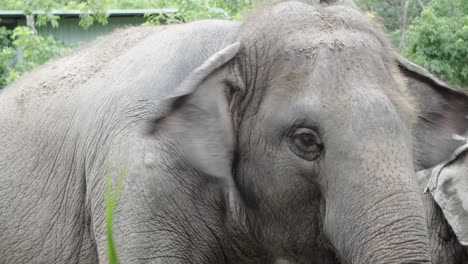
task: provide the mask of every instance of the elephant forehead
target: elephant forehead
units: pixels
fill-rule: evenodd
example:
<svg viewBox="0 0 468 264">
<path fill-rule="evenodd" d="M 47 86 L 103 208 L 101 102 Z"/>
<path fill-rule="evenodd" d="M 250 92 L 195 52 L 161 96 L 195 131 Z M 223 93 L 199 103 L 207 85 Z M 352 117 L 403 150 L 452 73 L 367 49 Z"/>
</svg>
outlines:
<svg viewBox="0 0 468 264">
<path fill-rule="evenodd" d="M 308 93 L 320 93 L 322 97 L 332 93 L 331 97 L 335 97 L 336 93 L 346 93 L 353 89 L 376 89 L 385 90 L 394 88 L 398 85 L 395 79 L 395 73 L 389 63 L 390 59 L 388 55 L 377 49 L 373 52 L 371 47 L 361 43 L 355 46 L 350 43 L 345 45 L 339 38 L 325 40 L 314 45 L 292 45 L 285 53 L 285 57 L 274 68 L 272 74 L 271 86 L 280 93 L 287 93 L 296 92 L 304 95 Z"/>
<path fill-rule="evenodd" d="M 311 58 L 286 59 L 284 64 L 274 75 L 268 86 L 264 103 L 275 109 L 286 107 L 298 115 L 306 116 L 316 112 L 316 120 L 318 112 L 322 118 L 326 112 L 330 115 L 326 119 L 334 119 L 339 116 L 344 116 L 357 113 L 366 115 L 370 113 L 377 114 L 372 107 L 381 106 L 384 119 L 390 118 L 387 113 L 390 106 L 395 110 L 391 115 L 400 118 L 410 128 L 414 120 L 415 110 L 412 106 L 406 90 L 398 80 L 398 76 L 386 61 L 388 55 L 381 55 L 367 51 L 365 45 L 361 45 L 359 48 L 348 51 L 341 51 L 331 50 L 328 46 L 317 48 L 315 53 L 311 51 L 296 49 L 300 54 L 309 52 Z M 327 45 L 334 45 L 331 38 Z"/>
<path fill-rule="evenodd" d="M 352 31 L 346 30 L 336 30 L 338 31 L 326 32 L 312 32 L 306 35 L 302 33 L 295 34 L 288 38 L 286 49 L 286 52 L 294 53 L 300 52 L 304 53 L 311 52 L 320 48 L 325 48 L 333 52 L 341 52 L 347 49 L 373 49 L 366 51 L 369 53 L 377 51 L 381 54 L 386 54 L 385 43 L 382 43 L 379 39 L 372 35 L 365 32 Z"/>
<path fill-rule="evenodd" d="M 288 69 L 302 67 L 309 67 L 310 72 L 316 71 L 320 69 L 325 69 L 329 72 L 338 75 L 342 78 L 344 74 L 355 74 L 360 70 L 366 75 L 373 75 L 374 79 L 379 79 L 388 78 L 392 72 L 386 67 L 392 63 L 391 55 L 381 42 L 376 38 L 365 33 L 341 31 L 324 34 L 320 33 L 308 35 L 307 37 L 294 37 L 290 40 L 282 53 L 278 57 L 282 57 L 285 64 L 289 64 L 286 68 Z M 382 83 L 383 79 L 378 81 Z"/>
</svg>

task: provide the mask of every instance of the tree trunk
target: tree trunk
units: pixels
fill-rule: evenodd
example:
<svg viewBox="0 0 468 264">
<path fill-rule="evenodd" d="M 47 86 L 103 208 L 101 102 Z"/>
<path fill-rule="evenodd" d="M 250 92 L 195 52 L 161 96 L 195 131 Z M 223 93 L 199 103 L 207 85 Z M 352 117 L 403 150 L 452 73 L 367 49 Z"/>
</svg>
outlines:
<svg viewBox="0 0 468 264">
<path fill-rule="evenodd" d="M 27 15 L 26 16 L 26 23 L 29 28 L 31 28 L 31 30 L 35 33 L 33 34 L 37 34 L 37 32 L 35 26 L 34 16 L 33 14 L 29 14 Z"/>
<path fill-rule="evenodd" d="M 418 2 L 421 8 L 421 10 L 424 10 L 424 2 L 423 4 L 422 0 L 418 0 Z"/>
<path fill-rule="evenodd" d="M 399 48 L 400 53 L 404 48 L 406 44 L 406 34 L 408 23 L 408 9 L 410 0 L 402 0 L 402 18 L 400 27 L 401 37 Z"/>
</svg>

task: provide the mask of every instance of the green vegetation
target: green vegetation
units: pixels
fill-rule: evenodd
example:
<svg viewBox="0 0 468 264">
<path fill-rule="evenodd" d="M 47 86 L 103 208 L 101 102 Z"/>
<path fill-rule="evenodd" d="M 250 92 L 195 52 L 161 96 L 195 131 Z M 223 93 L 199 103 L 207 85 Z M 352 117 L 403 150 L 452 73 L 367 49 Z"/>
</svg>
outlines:
<svg viewBox="0 0 468 264">
<path fill-rule="evenodd" d="M 17 78 L 23 73 L 45 62 L 49 59 L 68 52 L 70 48 L 66 47 L 62 44 L 56 41 L 52 36 L 46 35 L 37 35 L 31 28 L 24 26 L 20 26 L 12 30 L 8 30 L 4 27 L 0 27 L 0 43 L 1 47 L 0 54 L 0 87 L 6 86 Z"/>
<path fill-rule="evenodd" d="M 466 62 L 468 58 L 468 0 L 355 0 L 356 4 L 372 18 L 382 23 L 386 28 L 393 43 L 407 58 L 424 67 L 449 83 L 468 88 L 468 66 Z"/>
<path fill-rule="evenodd" d="M 24 10 L 26 14 L 30 14 L 34 11 L 40 10 L 46 12 L 37 16 L 36 24 L 39 26 L 50 23 L 54 26 L 59 26 L 58 21 L 59 17 L 51 14 L 50 10 L 80 10 L 85 12 L 81 17 L 80 25 L 86 28 L 97 22 L 103 24 L 107 24 L 107 17 L 106 10 L 111 9 L 138 9 L 161 8 L 174 8 L 180 10 L 173 16 L 182 18 L 184 22 L 204 18 L 218 18 L 233 19 L 240 18 L 245 11 L 251 8 L 260 1 L 254 0 L 85 0 L 76 0 L 72 1 L 64 0 L 0 0 L 0 9 L 7 10 Z M 178 18 L 176 21 L 181 22 Z"/>
<path fill-rule="evenodd" d="M 369 17 L 381 23 L 386 29 L 395 47 L 399 48 L 401 50 L 405 44 L 405 33 L 409 24 L 413 21 L 413 19 L 419 16 L 420 12 L 424 9 L 424 5 L 431 0 L 359 0 L 355 0 L 357 6 L 361 8 Z"/>
<path fill-rule="evenodd" d="M 38 35 L 35 28 L 47 25 L 54 27 L 60 27 L 60 20 L 58 16 L 51 14 L 51 10 L 62 10 L 66 9 L 81 10 L 79 25 L 86 30 L 94 24 L 107 24 L 108 18 L 107 9 L 138 9 L 161 8 L 176 8 L 178 12 L 167 14 L 146 14 L 146 24 L 179 23 L 205 18 L 240 19 L 245 15 L 247 11 L 263 0 L 72 0 L 0 0 L 0 10 L 23 10 L 28 18 L 27 26 L 10 29 L 0 26 L 0 88 L 10 83 L 23 73 L 53 57 L 66 53 L 71 49 L 47 35 Z M 468 29 L 468 0 L 341 0 L 349 5 L 360 8 L 371 18 L 381 23 L 386 29 L 395 47 L 411 60 L 425 67 L 450 83 L 461 86 L 468 86 L 468 67 L 465 62 L 467 57 L 468 47 L 467 41 Z M 43 11 L 39 14 L 33 15 L 33 11 Z M 313 3 L 319 0 L 308 0 Z M 269 2 L 275 0 L 265 0 Z"/>
<path fill-rule="evenodd" d="M 52 58 L 68 52 L 71 48 L 55 40 L 49 35 L 37 34 L 36 28 L 50 24 L 54 28 L 60 26 L 59 16 L 52 14 L 51 10 L 81 10 L 79 24 L 82 28 L 86 29 L 96 23 L 105 25 L 108 21 L 107 9 L 139 9 L 162 8 L 173 8 L 179 11 L 169 14 L 146 14 L 146 25 L 156 25 L 162 23 L 180 23 L 205 18 L 239 19 L 259 1 L 257 0 L 128 0 L 89 0 L 85 1 L 77 0 L 73 1 L 63 0 L 0 0 L 0 10 L 23 10 L 27 16 L 27 26 L 21 26 L 11 30 L 0 26 L 0 89 L 13 81 L 24 73 Z M 39 14 L 32 15 L 36 11 L 43 11 Z"/>
<path fill-rule="evenodd" d="M 108 242 L 108 256 L 110 264 L 117 264 L 118 260 L 113 238 L 112 225 L 113 212 L 118 200 L 118 196 L 123 184 L 124 179 L 126 174 L 126 166 L 122 169 L 114 194 L 111 190 L 111 185 L 110 174 L 107 170 L 106 177 L 106 227 Z"/>
<path fill-rule="evenodd" d="M 438 76 L 449 81 L 454 84 L 467 87 L 468 83 L 468 0 L 440 0 L 431 2 L 409 28 L 407 45 L 403 51 L 405 56 L 424 67 Z"/>
</svg>

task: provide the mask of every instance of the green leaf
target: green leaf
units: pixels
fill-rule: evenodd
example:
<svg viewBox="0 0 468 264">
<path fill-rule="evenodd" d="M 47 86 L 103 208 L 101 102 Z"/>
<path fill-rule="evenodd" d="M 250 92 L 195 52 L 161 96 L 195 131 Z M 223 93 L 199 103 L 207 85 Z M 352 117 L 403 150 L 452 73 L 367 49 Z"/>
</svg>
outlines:
<svg viewBox="0 0 468 264">
<path fill-rule="evenodd" d="M 118 264 L 118 260 L 114 242 L 113 238 L 112 225 L 113 211 L 117 203 L 120 190 L 121 190 L 126 173 L 126 165 L 125 165 L 121 172 L 117 185 L 116 189 L 112 195 L 111 188 L 111 183 L 109 170 L 107 170 L 106 175 L 106 224 L 108 247 L 108 256 L 110 264 Z"/>
<path fill-rule="evenodd" d="M 403 52 L 405 56 L 428 69 L 447 81 L 460 86 L 468 87 L 468 80 L 464 70 L 467 67 L 465 58 L 468 58 L 468 46 L 465 41 L 468 37 L 468 14 L 462 10 L 468 10 L 468 1 L 464 0 L 440 0 L 436 1 L 432 1 L 426 7 L 419 18 L 414 21 L 408 32 L 408 42 Z"/>
</svg>

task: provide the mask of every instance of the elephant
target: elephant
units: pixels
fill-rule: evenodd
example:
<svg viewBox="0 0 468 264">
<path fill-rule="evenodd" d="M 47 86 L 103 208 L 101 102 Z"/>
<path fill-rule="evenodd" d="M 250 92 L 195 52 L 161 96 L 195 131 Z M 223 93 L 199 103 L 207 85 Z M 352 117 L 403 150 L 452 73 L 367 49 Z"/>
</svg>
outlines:
<svg viewBox="0 0 468 264">
<path fill-rule="evenodd" d="M 468 199 L 468 184 L 466 175 L 468 174 L 468 130 L 463 135 L 453 134 L 454 141 L 449 141 L 442 148 L 453 148 L 453 144 L 460 145 L 457 141 L 461 141 L 463 145 L 459 146 L 450 157 L 435 166 L 417 172 L 416 176 L 424 205 L 429 234 L 432 264 L 468 264 L 468 210 L 465 204 Z M 409 76 L 407 86 L 414 97 L 418 98 L 420 127 L 426 126 L 426 129 L 415 131 L 420 135 L 416 137 L 422 137 L 424 133 L 439 129 L 443 122 L 429 122 L 429 116 L 437 113 L 441 113 L 441 109 L 450 112 L 448 119 L 444 118 L 445 122 L 449 121 L 457 126 L 461 120 L 468 117 L 458 114 L 465 113 L 467 93 L 460 89 L 449 85 L 431 74 L 423 68 L 399 56 L 397 62 L 400 70 Z M 425 167 L 421 162 L 433 161 L 442 159 L 439 151 L 431 148 L 425 148 L 427 152 L 419 150 L 421 152 L 418 156 L 425 155 L 415 168 Z M 275 264 L 290 264 L 295 262 L 281 260 Z M 343 263 L 336 259 L 333 263 Z"/>
<path fill-rule="evenodd" d="M 468 186 L 465 178 L 465 183 L 461 184 L 461 177 L 466 177 L 466 167 L 468 162 L 464 156 L 459 160 L 446 166 L 440 165 L 433 168 L 421 171 L 417 173 L 421 193 L 425 193 L 423 198 L 426 210 L 426 216 L 429 232 L 432 262 L 436 264 L 464 264 L 468 263 L 468 247 L 466 234 L 466 230 L 468 221 L 466 216 L 468 213 L 468 209 L 453 207 L 460 202 L 459 198 L 465 197 L 465 200 L 461 200 L 466 202 L 466 192 L 453 192 L 453 189 L 459 189 L 460 186 Z M 440 187 L 433 190 L 435 198 L 428 194 L 428 191 L 424 192 L 430 182 L 432 176 L 440 176 Z M 453 212 L 461 213 L 461 220 L 454 216 Z M 445 167 L 440 171 L 441 166 Z"/>
<path fill-rule="evenodd" d="M 419 168 L 429 167 L 423 162 L 428 162 L 432 164 L 439 162 L 436 166 L 418 171 L 416 175 L 419 186 L 419 191 L 423 196 L 424 206 L 426 210 L 426 216 L 430 239 L 432 262 L 440 264 L 461 264 L 468 263 L 468 207 L 465 203 L 468 199 L 468 185 L 467 170 L 468 161 L 465 153 L 468 148 L 466 137 L 468 133 L 463 126 L 464 119 L 468 118 L 465 114 L 468 107 L 466 103 L 468 99 L 467 93 L 460 89 L 449 85 L 438 79 L 423 68 L 410 62 L 403 57 L 399 57 L 398 63 L 402 71 L 414 78 L 408 78 L 408 87 L 414 97 L 418 98 L 419 120 L 420 125 L 423 129 L 416 131 L 416 137 L 430 137 L 433 130 L 438 130 L 445 134 L 446 139 L 451 136 L 453 140 L 449 141 L 445 144 L 436 143 L 441 147 L 437 150 L 423 145 L 415 151 L 421 152 L 415 156 L 421 157 Z M 444 130 L 448 126 L 458 126 L 457 130 L 460 134 L 449 135 L 450 130 Z M 453 148 L 459 146 L 449 157 L 444 157 L 441 153 Z M 426 142 L 433 144 L 432 140 Z"/>
<path fill-rule="evenodd" d="M 465 119 L 467 102 L 450 105 L 454 111 L 445 111 L 438 106 L 426 112 L 415 107 L 422 98 L 413 95 L 407 84 L 428 79 L 424 73 L 398 67 L 398 58 L 379 27 L 355 10 L 336 4 L 312 5 L 291 0 L 261 7 L 243 22 L 207 20 L 177 25 L 154 27 L 135 27 L 119 30 L 98 41 L 35 69 L 6 88 L 0 97 L 0 263 L 107 263 L 106 190 L 116 188 L 124 175 L 116 206 L 112 216 L 115 248 L 121 263 L 272 263 L 278 259 L 309 263 L 431 263 L 431 245 L 424 206 L 415 171 L 432 167 L 447 158 L 460 144 L 452 141 L 452 134 L 467 130 L 468 123 Z M 442 127 L 430 126 L 435 121 L 447 124 Z M 429 85 L 427 93 L 434 92 Z"/>
</svg>

